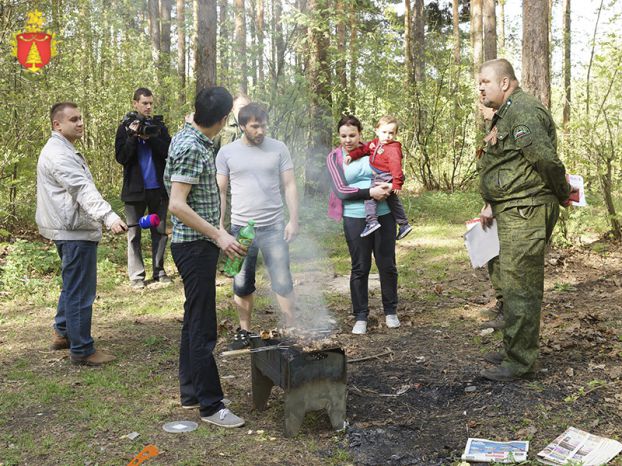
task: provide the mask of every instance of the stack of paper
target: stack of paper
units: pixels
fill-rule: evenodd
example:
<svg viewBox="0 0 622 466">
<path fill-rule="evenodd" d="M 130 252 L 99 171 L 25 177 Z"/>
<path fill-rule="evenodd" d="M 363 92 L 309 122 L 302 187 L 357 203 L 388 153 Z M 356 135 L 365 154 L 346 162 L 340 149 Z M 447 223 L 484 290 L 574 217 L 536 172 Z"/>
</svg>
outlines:
<svg viewBox="0 0 622 466">
<path fill-rule="evenodd" d="M 538 454 L 538 460 L 542 463 L 551 465 L 578 464 L 585 466 L 598 466 L 606 464 L 622 451 L 622 444 L 614 440 L 597 436 L 570 426 L 568 429 L 540 452 Z"/>
<path fill-rule="evenodd" d="M 492 225 L 484 230 L 479 219 L 475 219 L 467 223 L 467 231 L 464 236 L 465 245 L 467 249 L 473 268 L 477 268 L 486 265 L 489 260 L 499 255 L 499 243 L 496 219 L 493 219 Z"/>
</svg>

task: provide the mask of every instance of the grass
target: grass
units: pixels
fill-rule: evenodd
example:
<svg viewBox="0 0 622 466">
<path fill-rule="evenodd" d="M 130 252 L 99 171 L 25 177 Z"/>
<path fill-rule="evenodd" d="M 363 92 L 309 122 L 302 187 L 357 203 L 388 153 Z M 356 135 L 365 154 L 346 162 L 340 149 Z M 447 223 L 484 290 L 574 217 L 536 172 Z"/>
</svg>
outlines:
<svg viewBox="0 0 622 466">
<path fill-rule="evenodd" d="M 219 360 L 220 374 L 234 377 L 221 380 L 226 396 L 234 400 L 233 409 L 247 417 L 248 427 L 227 432 L 203 426 L 191 434 L 177 436 L 164 433 L 161 425 L 176 418 L 198 420 L 196 414 L 183 411 L 178 407 L 177 366 L 179 335 L 183 313 L 183 290 L 169 254 L 165 265 L 176 282 L 170 287 L 149 287 L 138 294 L 127 286 L 125 239 L 105 234 L 98 252 L 98 291 L 93 320 L 93 333 L 97 344 L 117 355 L 118 362 L 101 368 L 82 368 L 70 365 L 64 352 L 52 352 L 47 349 L 51 322 L 59 292 L 58 261 L 55 250 L 47 243 L 28 241 L 0 245 L 2 273 L 0 298 L 0 464 L 125 464 L 148 443 L 154 443 L 165 453 L 148 464 L 287 464 L 349 464 L 353 461 L 345 445 L 344 433 L 331 433 L 325 413 L 309 413 L 300 434 L 291 440 L 281 436 L 282 409 L 277 388 L 270 401 L 272 408 L 264 413 L 251 412 L 249 367 L 246 360 Z M 398 243 L 397 253 L 401 298 L 415 306 L 439 303 L 439 293 L 466 298 L 477 291 L 445 283 L 449 277 L 454 277 L 467 261 L 461 237 L 465 220 L 476 216 L 482 204 L 476 192 L 451 195 L 431 193 L 405 199 L 405 206 L 415 229 L 408 238 Z M 318 295 L 329 308 L 349 313 L 350 302 L 347 292 L 327 291 L 325 277 L 349 274 L 350 262 L 340 224 L 324 219 L 324 206 L 307 205 L 301 218 L 308 240 L 293 243 L 291 253 L 294 276 L 317 282 Z M 221 277 L 217 291 L 218 317 L 223 336 L 237 325 L 237 313 L 233 304 L 230 281 Z M 263 325 L 275 325 L 279 315 L 266 313 L 277 308 L 265 277 L 259 277 L 255 313 Z M 451 309 L 433 309 L 420 319 L 452 328 L 463 309 L 458 305 Z M 141 435 L 135 442 L 121 437 L 136 430 Z M 145 257 L 150 257 L 147 241 L 143 241 Z M 571 291 L 562 282 L 557 291 Z M 319 280 L 310 272 L 324 274 Z"/>
</svg>

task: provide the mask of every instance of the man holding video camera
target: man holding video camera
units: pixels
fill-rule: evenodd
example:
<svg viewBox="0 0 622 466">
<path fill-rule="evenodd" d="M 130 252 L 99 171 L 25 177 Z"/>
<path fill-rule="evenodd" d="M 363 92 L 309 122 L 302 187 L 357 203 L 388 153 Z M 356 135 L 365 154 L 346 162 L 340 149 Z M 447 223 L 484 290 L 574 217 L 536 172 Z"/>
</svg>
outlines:
<svg viewBox="0 0 622 466">
<path fill-rule="evenodd" d="M 168 204 L 168 197 L 162 180 L 171 137 L 160 115 L 152 116 L 154 99 L 151 91 L 146 88 L 138 88 L 134 94 L 132 103 L 134 110 L 125 115 L 117 130 L 115 142 L 115 158 L 123 167 L 123 183 L 121 198 L 125 204 L 126 221 L 129 225 L 136 224 L 146 211 L 150 214 L 157 214 L 161 221 L 157 228 L 151 228 L 153 281 L 170 284 L 170 279 L 166 274 L 164 268 L 164 256 L 167 242 L 166 229 L 166 219 Z M 145 271 L 141 248 L 141 230 L 139 226 L 133 226 L 128 229 L 128 274 L 132 288 L 141 289 L 145 287 Z"/>
</svg>

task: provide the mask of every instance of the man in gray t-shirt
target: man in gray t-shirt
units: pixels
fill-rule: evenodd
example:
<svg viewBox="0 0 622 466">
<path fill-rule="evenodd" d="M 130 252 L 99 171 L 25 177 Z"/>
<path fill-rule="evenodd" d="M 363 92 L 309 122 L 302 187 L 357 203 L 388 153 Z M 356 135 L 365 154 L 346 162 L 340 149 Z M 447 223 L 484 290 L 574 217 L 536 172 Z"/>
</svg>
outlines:
<svg viewBox="0 0 622 466">
<path fill-rule="evenodd" d="M 241 270 L 235 277 L 233 282 L 234 300 L 239 310 L 240 327 L 236 332 L 231 348 L 238 349 L 248 346 L 248 337 L 254 300 L 256 259 L 260 250 L 270 276 L 272 289 L 275 293 L 288 326 L 293 325 L 294 298 L 292 277 L 290 272 L 288 244 L 298 235 L 298 196 L 290 152 L 284 143 L 265 136 L 267 124 L 267 113 L 260 105 L 252 103 L 239 110 L 238 121 L 243 134 L 242 138 L 222 147 L 216 157 L 217 179 L 221 196 L 221 223 L 220 228 L 224 228 L 224 218 L 227 205 L 227 188 L 231 186 L 231 232 L 234 236 L 251 219 L 255 221 L 256 237 L 249 249 Z M 281 187 L 284 193 L 290 221 L 285 223 Z"/>
</svg>

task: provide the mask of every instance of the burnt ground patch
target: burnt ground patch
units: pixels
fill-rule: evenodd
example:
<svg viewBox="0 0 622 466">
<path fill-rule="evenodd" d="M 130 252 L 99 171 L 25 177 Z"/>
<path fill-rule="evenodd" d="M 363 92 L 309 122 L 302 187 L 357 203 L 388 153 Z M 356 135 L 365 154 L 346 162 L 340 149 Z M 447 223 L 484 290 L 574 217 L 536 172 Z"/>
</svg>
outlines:
<svg viewBox="0 0 622 466">
<path fill-rule="evenodd" d="M 531 440 L 530 459 L 570 425 L 602 435 L 616 437 L 622 424 L 621 368 L 622 352 L 618 301 L 620 294 L 619 268 L 603 266 L 601 261 L 582 252 L 576 251 L 567 255 L 559 268 L 549 267 L 543 312 L 543 326 L 541 334 L 541 354 L 536 373 L 528 379 L 510 383 L 494 383 L 480 377 L 479 371 L 487 365 L 482 359 L 483 352 L 497 350 L 501 344 L 500 334 L 480 336 L 479 319 L 469 303 L 463 304 L 464 314 L 443 327 L 437 319 L 422 319 L 420 303 L 413 307 L 420 310 L 412 318 L 412 326 L 395 331 L 379 328 L 370 338 L 376 350 L 387 347 L 393 349 L 393 355 L 349 365 L 348 406 L 350 425 L 347 434 L 347 443 L 356 464 L 427 465 L 451 464 L 458 461 L 469 436 L 498 440 Z M 454 307 L 461 302 L 447 293 L 436 308 Z M 470 296 L 467 301 L 479 303 L 479 297 Z M 367 355 L 375 351 L 367 347 Z"/>
</svg>

